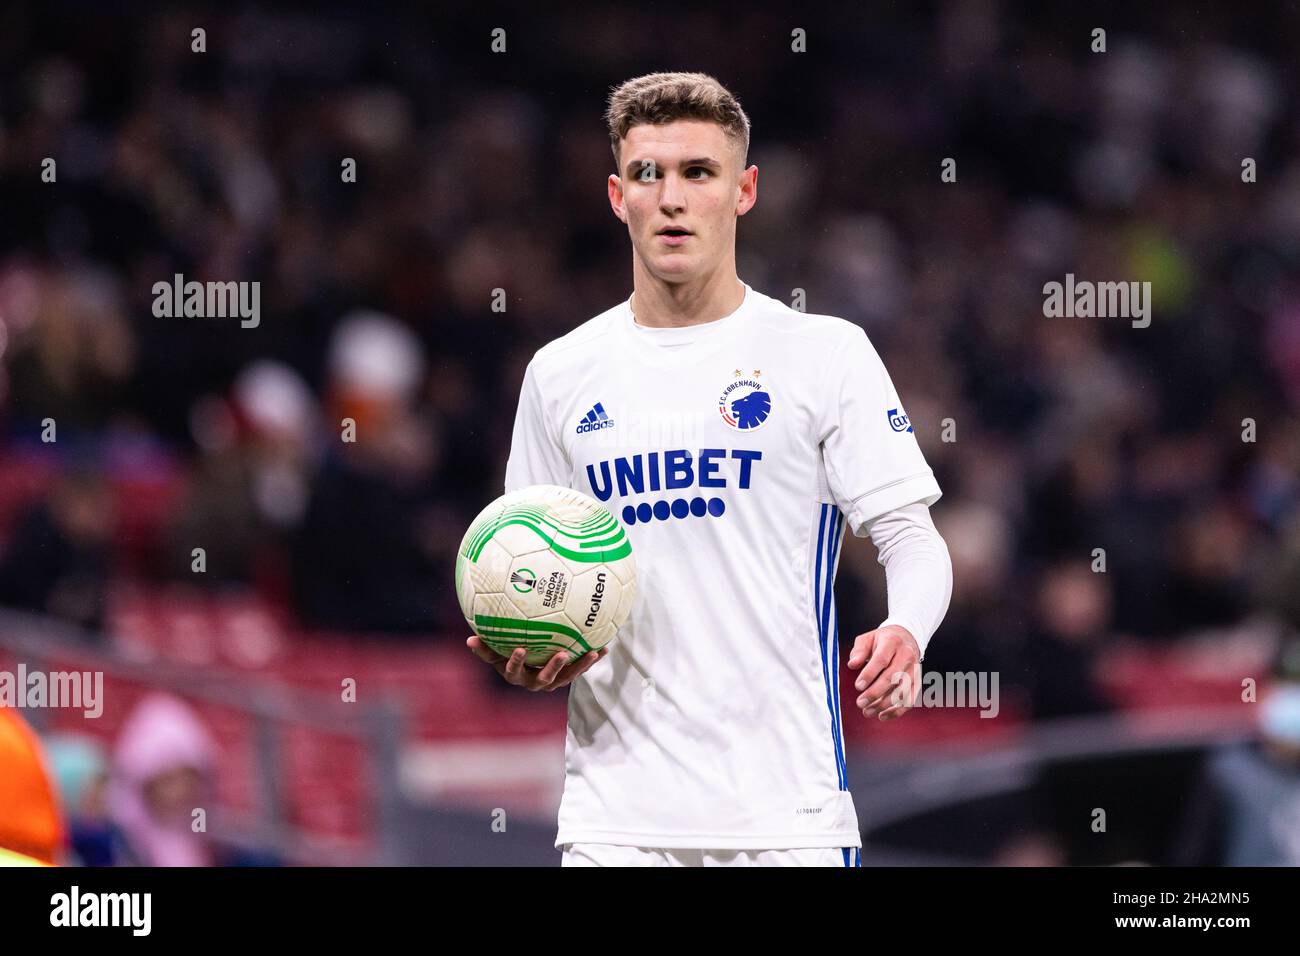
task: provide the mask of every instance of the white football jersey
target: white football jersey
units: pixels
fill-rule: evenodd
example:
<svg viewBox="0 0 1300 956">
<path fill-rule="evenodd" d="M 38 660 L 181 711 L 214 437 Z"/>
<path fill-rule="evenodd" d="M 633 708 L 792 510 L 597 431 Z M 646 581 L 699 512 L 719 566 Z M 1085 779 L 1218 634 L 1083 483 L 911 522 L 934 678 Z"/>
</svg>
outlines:
<svg viewBox="0 0 1300 956">
<path fill-rule="evenodd" d="M 871 518 L 913 502 L 934 503 L 941 495 L 889 376 L 862 328 L 840 318 L 800 313 L 746 285 L 742 306 L 725 318 L 688 328 L 652 329 L 636 324 L 628 299 L 538 350 L 525 372 L 505 481 L 507 492 L 538 483 L 572 487 L 599 499 L 627 528 L 638 571 L 638 598 L 607 656 L 569 686 L 565 784 L 556 843 L 585 842 L 668 848 L 751 849 L 861 846 L 855 809 L 847 785 L 839 696 L 837 622 L 832 589 L 845 523 L 862 537 Z M 855 634 L 876 625 L 854 621 Z"/>
</svg>

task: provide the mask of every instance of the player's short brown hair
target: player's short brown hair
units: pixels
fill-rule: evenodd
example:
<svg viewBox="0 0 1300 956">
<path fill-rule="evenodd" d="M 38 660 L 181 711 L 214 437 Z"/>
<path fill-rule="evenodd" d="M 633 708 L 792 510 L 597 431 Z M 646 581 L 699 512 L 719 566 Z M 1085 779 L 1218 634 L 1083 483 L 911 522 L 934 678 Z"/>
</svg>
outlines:
<svg viewBox="0 0 1300 956">
<path fill-rule="evenodd" d="M 718 123 L 740 153 L 742 169 L 746 165 L 750 134 L 750 121 L 735 96 L 711 75 L 688 72 L 660 72 L 645 75 L 626 81 L 611 93 L 605 115 L 617 168 L 620 163 L 620 144 L 633 126 L 645 124 L 658 125 L 681 119 L 699 119 Z"/>
</svg>

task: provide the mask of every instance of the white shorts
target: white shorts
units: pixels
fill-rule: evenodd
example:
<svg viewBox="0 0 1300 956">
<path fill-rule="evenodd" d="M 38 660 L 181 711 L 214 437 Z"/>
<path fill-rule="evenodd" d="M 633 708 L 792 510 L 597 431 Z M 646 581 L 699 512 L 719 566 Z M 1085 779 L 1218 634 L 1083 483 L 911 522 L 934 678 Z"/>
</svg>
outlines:
<svg viewBox="0 0 1300 956">
<path fill-rule="evenodd" d="M 861 867 L 860 851 L 857 847 L 744 850 L 718 850 L 655 848 L 592 843 L 569 843 L 562 846 L 562 866 L 590 866 L 613 867 L 653 866 L 666 867 L 736 866 Z"/>
</svg>

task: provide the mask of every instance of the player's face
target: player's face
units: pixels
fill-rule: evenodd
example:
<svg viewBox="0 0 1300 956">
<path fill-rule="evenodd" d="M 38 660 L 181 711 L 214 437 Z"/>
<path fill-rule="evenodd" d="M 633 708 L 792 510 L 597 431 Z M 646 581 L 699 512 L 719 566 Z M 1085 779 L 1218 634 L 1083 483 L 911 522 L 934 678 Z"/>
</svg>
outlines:
<svg viewBox="0 0 1300 956">
<path fill-rule="evenodd" d="M 750 210 L 756 199 L 757 167 L 741 170 L 741 158 L 719 124 L 700 120 L 679 120 L 663 125 L 632 126 L 621 145 L 621 170 L 609 179 L 609 197 L 615 212 L 628 226 L 636 258 L 653 275 L 665 281 L 683 282 L 715 271 L 724 261 L 734 261 L 736 217 Z"/>
</svg>

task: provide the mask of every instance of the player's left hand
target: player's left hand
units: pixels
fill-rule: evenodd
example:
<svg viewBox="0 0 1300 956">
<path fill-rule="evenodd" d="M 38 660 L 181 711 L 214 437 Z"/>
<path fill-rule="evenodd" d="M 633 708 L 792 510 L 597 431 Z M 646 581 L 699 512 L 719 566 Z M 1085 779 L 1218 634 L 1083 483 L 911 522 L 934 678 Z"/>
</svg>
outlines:
<svg viewBox="0 0 1300 956">
<path fill-rule="evenodd" d="M 920 649 L 913 635 L 905 628 L 894 624 L 857 635 L 847 663 L 849 669 L 862 671 L 854 685 L 860 694 L 855 703 L 865 717 L 878 716 L 879 720 L 886 721 L 904 715 L 914 704 L 920 689 Z"/>
</svg>

